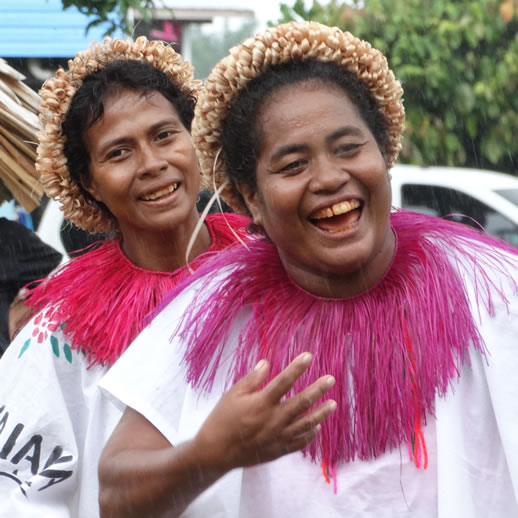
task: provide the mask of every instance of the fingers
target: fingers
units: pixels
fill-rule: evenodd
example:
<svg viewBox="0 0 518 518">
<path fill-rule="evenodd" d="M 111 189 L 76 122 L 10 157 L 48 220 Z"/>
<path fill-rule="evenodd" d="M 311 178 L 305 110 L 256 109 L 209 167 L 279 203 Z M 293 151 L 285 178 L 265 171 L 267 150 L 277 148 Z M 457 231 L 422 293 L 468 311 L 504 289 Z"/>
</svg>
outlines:
<svg viewBox="0 0 518 518">
<path fill-rule="evenodd" d="M 274 403 L 279 401 L 294 385 L 297 380 L 306 370 L 311 362 L 312 356 L 310 353 L 303 353 L 298 356 L 280 373 L 263 389 L 264 396 L 270 401 Z"/>
<path fill-rule="evenodd" d="M 325 394 L 335 385 L 335 377 L 327 375 L 320 378 L 308 387 L 298 394 L 292 397 L 284 403 L 286 417 L 288 422 L 293 420 L 308 410 Z"/>
<path fill-rule="evenodd" d="M 265 382 L 269 371 L 269 366 L 267 361 L 263 359 L 264 360 L 260 360 L 253 370 L 247 374 L 237 382 L 234 386 L 235 389 L 239 391 L 248 393 L 257 391 Z"/>
<path fill-rule="evenodd" d="M 285 445 L 285 453 L 291 453 L 303 449 L 316 438 L 321 429 L 321 424 L 329 415 L 333 413 L 337 406 L 334 400 L 327 401 L 314 411 L 307 415 L 300 418 L 285 429 L 283 434 L 286 438 Z"/>
<path fill-rule="evenodd" d="M 337 406 L 336 402 L 333 400 L 328 400 L 311 412 L 305 415 L 301 416 L 285 428 L 282 435 L 287 438 L 294 438 L 293 440 L 306 435 L 314 430 L 319 428 L 321 423 L 334 412 Z"/>
<path fill-rule="evenodd" d="M 296 436 L 286 443 L 285 448 L 284 454 L 292 453 L 301 450 L 313 441 L 321 430 L 321 426 L 317 425 L 309 430 L 305 433 L 301 435 Z"/>
</svg>

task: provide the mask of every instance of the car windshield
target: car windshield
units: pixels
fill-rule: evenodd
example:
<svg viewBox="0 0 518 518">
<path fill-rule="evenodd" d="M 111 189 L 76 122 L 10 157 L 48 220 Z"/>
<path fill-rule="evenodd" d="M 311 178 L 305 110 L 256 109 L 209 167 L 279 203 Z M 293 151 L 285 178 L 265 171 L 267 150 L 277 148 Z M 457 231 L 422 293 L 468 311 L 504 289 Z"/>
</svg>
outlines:
<svg viewBox="0 0 518 518">
<path fill-rule="evenodd" d="M 507 200 L 511 202 L 515 205 L 518 206 L 518 189 L 501 189 L 499 190 L 495 190 L 496 193 L 500 195 Z"/>
</svg>

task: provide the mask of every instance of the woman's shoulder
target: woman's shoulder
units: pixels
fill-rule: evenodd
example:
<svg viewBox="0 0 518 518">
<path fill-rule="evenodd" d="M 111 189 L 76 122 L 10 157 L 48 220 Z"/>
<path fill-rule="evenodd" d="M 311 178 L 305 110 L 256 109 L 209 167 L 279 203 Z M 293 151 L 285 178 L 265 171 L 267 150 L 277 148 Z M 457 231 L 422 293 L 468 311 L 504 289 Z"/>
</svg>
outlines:
<svg viewBox="0 0 518 518">
<path fill-rule="evenodd" d="M 92 281 L 99 277 L 99 273 L 115 268 L 121 263 L 121 252 L 118 240 L 108 240 L 96 246 L 87 252 L 66 262 L 37 286 L 28 290 L 24 302 L 36 312 L 62 299 L 64 295 L 70 296 L 77 291 L 82 292 L 93 288 Z"/>
<path fill-rule="evenodd" d="M 120 247 L 120 241 L 117 239 L 110 239 L 91 245 L 91 249 L 71 259 L 63 264 L 44 280 L 45 291 L 52 283 L 70 282 L 78 278 L 79 273 L 84 276 L 94 275 L 98 275 L 100 267 L 119 262 L 122 255 Z M 37 293 L 39 290 L 32 290 L 31 293 Z"/>
<path fill-rule="evenodd" d="M 234 213 L 216 213 L 208 215 L 205 221 L 210 232 L 212 244 L 209 250 L 214 251 L 220 250 L 241 241 L 247 240 L 251 237 L 247 232 L 247 228 L 251 222 L 250 218 Z"/>
<path fill-rule="evenodd" d="M 232 212 L 221 212 L 207 215 L 206 220 L 208 224 L 217 224 L 223 222 L 231 225 L 236 228 L 246 228 L 252 221 L 250 217 L 248 216 Z"/>
<path fill-rule="evenodd" d="M 12 342 L 0 363 L 1 370 L 4 374 L 11 373 L 19 368 L 24 371 L 34 367 L 39 373 L 38 378 L 45 378 L 59 371 L 60 375 L 67 371 L 73 371 L 77 374 L 82 371 L 86 374 L 94 374 L 95 369 L 89 369 L 89 364 L 84 354 L 72 347 L 72 343 L 66 332 L 66 324 L 56 322 L 49 317 L 48 310 L 44 309 L 33 316 Z M 103 369 L 102 365 L 95 368 Z"/>
</svg>

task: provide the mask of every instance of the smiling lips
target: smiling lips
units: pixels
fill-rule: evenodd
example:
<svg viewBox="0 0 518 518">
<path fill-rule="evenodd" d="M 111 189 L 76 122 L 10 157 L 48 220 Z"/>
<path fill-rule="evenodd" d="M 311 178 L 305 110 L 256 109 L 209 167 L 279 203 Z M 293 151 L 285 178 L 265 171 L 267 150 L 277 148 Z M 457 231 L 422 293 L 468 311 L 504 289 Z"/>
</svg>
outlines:
<svg viewBox="0 0 518 518">
<path fill-rule="evenodd" d="M 153 201 L 159 199 L 168 195 L 175 191 L 178 187 L 178 183 L 173 183 L 168 186 L 160 189 L 154 192 L 141 196 L 141 199 L 145 201 Z"/>
<path fill-rule="evenodd" d="M 312 214 L 310 218 L 313 223 L 320 229 L 332 233 L 338 233 L 350 229 L 358 220 L 361 214 L 360 208 L 361 204 L 359 200 L 353 199 L 355 200 L 342 201 L 331 206 L 319 210 Z"/>
</svg>

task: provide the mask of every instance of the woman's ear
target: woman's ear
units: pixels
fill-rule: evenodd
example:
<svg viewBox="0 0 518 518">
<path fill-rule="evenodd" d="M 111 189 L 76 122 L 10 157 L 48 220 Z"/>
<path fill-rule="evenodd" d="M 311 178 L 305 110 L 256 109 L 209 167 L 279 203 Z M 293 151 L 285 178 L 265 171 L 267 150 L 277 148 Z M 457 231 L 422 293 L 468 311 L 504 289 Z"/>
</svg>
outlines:
<svg viewBox="0 0 518 518">
<path fill-rule="evenodd" d="M 235 185 L 237 189 L 241 195 L 252 217 L 253 222 L 257 225 L 262 225 L 262 220 L 260 206 L 259 196 L 258 192 L 249 186 L 243 183 Z"/>
<path fill-rule="evenodd" d="M 91 178 L 89 174 L 83 173 L 80 177 L 81 185 L 96 201 L 101 202 L 103 201 L 100 193 L 95 182 Z"/>
</svg>

